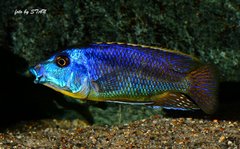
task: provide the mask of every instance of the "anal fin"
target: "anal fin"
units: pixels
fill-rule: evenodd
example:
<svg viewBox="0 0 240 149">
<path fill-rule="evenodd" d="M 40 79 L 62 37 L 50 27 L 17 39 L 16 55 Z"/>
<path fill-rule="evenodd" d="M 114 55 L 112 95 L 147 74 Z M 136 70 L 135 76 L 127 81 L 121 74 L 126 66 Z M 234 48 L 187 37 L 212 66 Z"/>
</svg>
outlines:
<svg viewBox="0 0 240 149">
<path fill-rule="evenodd" d="M 151 98 L 154 103 L 154 105 L 157 105 L 167 109 L 187 110 L 198 109 L 200 109 L 197 105 L 188 98 L 185 94 L 177 92 L 165 92 L 165 93 L 158 95 L 152 96 Z"/>
</svg>

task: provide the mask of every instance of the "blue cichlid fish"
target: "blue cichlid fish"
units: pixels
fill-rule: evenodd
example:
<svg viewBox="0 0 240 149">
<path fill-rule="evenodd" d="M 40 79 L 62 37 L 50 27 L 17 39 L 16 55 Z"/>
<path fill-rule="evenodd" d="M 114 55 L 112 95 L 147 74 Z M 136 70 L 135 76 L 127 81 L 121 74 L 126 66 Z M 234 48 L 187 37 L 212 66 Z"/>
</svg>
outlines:
<svg viewBox="0 0 240 149">
<path fill-rule="evenodd" d="M 217 83 L 214 71 L 210 66 L 202 63 L 198 59 L 183 53 L 160 48 L 140 45 L 116 43 L 97 43 L 87 47 L 68 49 L 54 55 L 49 59 L 31 68 L 30 71 L 36 78 L 34 83 L 40 83 L 66 95 L 83 100 L 104 101 L 134 104 L 155 105 L 170 109 L 188 110 L 197 109 L 201 109 L 206 113 L 211 114 L 215 112 L 218 103 L 216 97 Z"/>
</svg>

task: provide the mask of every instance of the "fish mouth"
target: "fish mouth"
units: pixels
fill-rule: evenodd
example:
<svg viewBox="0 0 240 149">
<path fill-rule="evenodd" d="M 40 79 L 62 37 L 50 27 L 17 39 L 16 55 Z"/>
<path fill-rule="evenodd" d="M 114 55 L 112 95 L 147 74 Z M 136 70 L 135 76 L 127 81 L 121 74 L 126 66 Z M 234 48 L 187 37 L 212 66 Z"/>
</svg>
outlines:
<svg viewBox="0 0 240 149">
<path fill-rule="evenodd" d="M 35 78 L 34 83 L 39 84 L 41 84 L 50 88 L 65 95 L 75 98 L 84 99 L 89 95 L 87 93 L 86 95 L 84 91 L 80 91 L 74 92 L 71 90 L 71 88 L 66 85 L 62 87 L 57 84 L 53 83 L 53 80 L 52 82 L 50 77 L 49 79 L 45 74 L 44 76 L 41 70 L 42 69 L 38 69 L 39 67 L 36 68 L 36 65 L 35 67 L 31 67 L 29 70 L 30 73 L 34 76 L 35 76 Z"/>
<path fill-rule="evenodd" d="M 60 87 L 56 84 L 51 81 L 45 76 L 42 74 L 38 73 L 38 71 L 33 67 L 32 66 L 29 70 L 32 75 L 36 77 L 35 78 L 34 83 L 37 84 L 42 84 L 48 87 L 55 89 L 59 89 L 62 87 Z M 67 90 L 69 91 L 70 89 L 65 86 L 65 87 L 62 89 Z"/>
<path fill-rule="evenodd" d="M 37 84 L 41 84 L 50 88 L 54 90 L 62 93 L 66 95 L 68 95 L 72 97 L 76 97 L 75 98 L 80 96 L 81 97 L 80 95 L 73 93 L 72 92 L 70 88 L 66 86 L 62 87 L 57 84 L 53 83 L 48 77 L 42 74 L 40 69 L 36 68 L 36 65 L 35 67 L 31 67 L 29 70 L 30 73 L 34 76 L 35 76 L 35 78 L 34 83 Z"/>
<path fill-rule="evenodd" d="M 35 67 L 31 67 L 29 70 L 30 73 L 34 76 L 35 76 L 35 78 L 34 83 L 37 84 L 43 84 L 47 81 L 46 80 L 43 76 L 44 75 L 39 74 L 34 68 Z"/>
</svg>

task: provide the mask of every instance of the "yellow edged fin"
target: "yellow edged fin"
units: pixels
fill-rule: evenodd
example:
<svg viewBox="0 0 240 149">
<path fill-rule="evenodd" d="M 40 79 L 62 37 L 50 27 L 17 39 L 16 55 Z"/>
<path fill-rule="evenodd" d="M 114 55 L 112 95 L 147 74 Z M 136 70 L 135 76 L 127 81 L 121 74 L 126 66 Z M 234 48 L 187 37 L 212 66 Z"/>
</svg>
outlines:
<svg viewBox="0 0 240 149">
<path fill-rule="evenodd" d="M 196 57 L 192 55 L 186 54 L 177 50 L 173 50 L 165 48 L 160 47 L 152 46 L 137 44 L 128 43 L 118 42 L 96 42 L 96 44 L 107 44 L 112 45 L 110 44 L 124 45 L 136 47 L 147 48 L 152 49 L 159 50 L 172 53 L 179 54 L 183 56 L 191 57 L 192 59 L 196 61 L 200 61 L 200 60 L 196 58 Z"/>
<path fill-rule="evenodd" d="M 150 98 L 154 101 L 154 104 L 159 106 L 173 108 L 191 109 L 199 109 L 197 105 L 188 98 L 188 97 L 181 93 L 177 92 L 165 92 L 165 93 L 158 95 L 156 95 Z"/>
</svg>

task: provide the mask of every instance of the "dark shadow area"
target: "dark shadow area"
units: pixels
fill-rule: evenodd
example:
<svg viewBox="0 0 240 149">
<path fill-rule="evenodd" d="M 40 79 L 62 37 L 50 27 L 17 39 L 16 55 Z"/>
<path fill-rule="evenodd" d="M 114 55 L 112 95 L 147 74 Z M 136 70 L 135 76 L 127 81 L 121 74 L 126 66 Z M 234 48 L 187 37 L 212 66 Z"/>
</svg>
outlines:
<svg viewBox="0 0 240 149">
<path fill-rule="evenodd" d="M 52 90 L 46 87 L 41 85 L 37 85 L 33 83 L 33 78 L 29 78 L 21 74 L 25 71 L 23 70 L 28 68 L 27 64 L 25 60 L 11 53 L 10 50 L 4 49 L 3 48 L 0 50 L 1 60 L 1 87 L 0 110 L 0 120 L 1 118 L 0 128 L 9 127 L 14 124 L 18 122 L 23 121 L 33 120 L 45 118 L 60 118 L 63 116 L 66 109 L 73 109 L 82 115 L 87 116 L 83 118 L 85 118 L 89 123 L 93 123 L 93 119 L 88 109 L 88 104 L 79 104 L 68 102 L 64 99 L 63 95 Z M 64 107 L 63 109 L 57 107 L 56 102 L 60 105 Z"/>
<path fill-rule="evenodd" d="M 199 110 L 200 111 L 181 111 L 167 110 L 163 110 L 166 112 L 166 116 L 171 117 L 182 117 L 201 118 L 211 119 L 230 120 L 240 120 L 240 98 L 238 93 L 240 93 L 240 83 L 238 82 L 222 82 L 224 83 L 220 83 L 219 90 L 219 96 L 218 94 L 219 100 L 219 107 L 215 114 L 211 115 L 207 115 L 203 112 Z"/>
<path fill-rule="evenodd" d="M 219 119 L 232 120 L 240 120 L 240 99 L 239 95 L 240 91 L 240 82 L 224 82 L 220 84 L 219 94 L 219 98 L 220 102 L 218 113 L 217 111 L 216 115 Z"/>
</svg>

